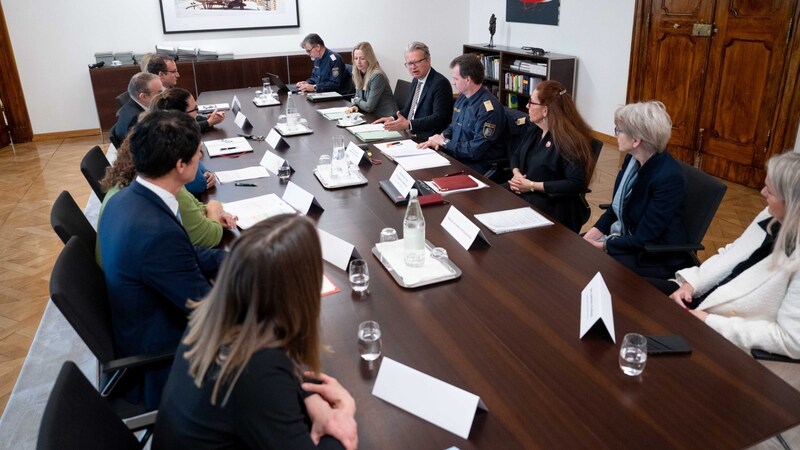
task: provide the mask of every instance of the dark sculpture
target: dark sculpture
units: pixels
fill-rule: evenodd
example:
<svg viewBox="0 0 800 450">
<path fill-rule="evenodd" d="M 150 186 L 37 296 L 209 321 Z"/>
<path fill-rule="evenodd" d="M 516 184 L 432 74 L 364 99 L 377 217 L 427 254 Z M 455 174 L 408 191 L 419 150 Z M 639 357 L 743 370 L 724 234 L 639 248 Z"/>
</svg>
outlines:
<svg viewBox="0 0 800 450">
<path fill-rule="evenodd" d="M 492 14 L 489 21 L 490 40 L 488 46 L 486 47 L 491 48 L 495 47 L 493 43 L 493 37 L 496 31 L 496 18 L 495 14 Z"/>
</svg>

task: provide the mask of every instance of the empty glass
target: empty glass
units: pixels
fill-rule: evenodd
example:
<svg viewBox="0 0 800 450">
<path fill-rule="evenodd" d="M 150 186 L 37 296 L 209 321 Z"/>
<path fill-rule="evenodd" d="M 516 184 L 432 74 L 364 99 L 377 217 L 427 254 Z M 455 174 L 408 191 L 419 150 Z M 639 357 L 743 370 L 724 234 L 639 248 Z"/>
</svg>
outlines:
<svg viewBox="0 0 800 450">
<path fill-rule="evenodd" d="M 349 172 L 348 167 L 348 163 L 344 145 L 344 136 L 340 135 L 337 135 L 332 137 L 333 145 L 333 150 L 331 158 L 331 178 L 338 178 L 346 176 Z"/>
<path fill-rule="evenodd" d="M 619 358 L 619 363 L 620 367 L 625 374 L 629 376 L 636 376 L 641 374 L 645 367 L 647 359 L 647 342 L 645 336 L 635 333 L 627 333 L 624 338 L 620 349 Z"/>
<path fill-rule="evenodd" d="M 281 182 L 285 183 L 286 182 L 290 179 L 291 173 L 291 168 L 286 160 L 279 168 L 277 174 L 280 181 Z"/>
<path fill-rule="evenodd" d="M 265 99 L 269 97 L 271 97 L 272 93 L 269 76 L 262 79 L 263 83 L 263 96 Z"/>
<path fill-rule="evenodd" d="M 374 361 L 380 357 L 382 348 L 381 337 L 381 331 L 379 325 L 376 321 L 364 321 L 359 325 L 358 332 L 358 347 L 361 358 L 367 361 Z"/>
<path fill-rule="evenodd" d="M 286 130 L 287 121 L 287 117 L 285 114 L 281 114 L 278 118 L 278 124 L 279 128 Z"/>
<path fill-rule="evenodd" d="M 369 283 L 369 269 L 366 261 L 362 259 L 354 259 L 350 264 L 348 274 L 349 272 L 349 280 L 354 291 L 363 295 L 367 291 Z"/>
<path fill-rule="evenodd" d="M 448 258 L 448 254 L 446 249 L 442 247 L 434 247 L 431 251 L 430 257 L 434 259 L 441 261 L 446 261 Z"/>
<path fill-rule="evenodd" d="M 326 176 L 330 176 L 331 164 L 331 159 L 330 155 L 320 155 L 318 162 L 317 169 L 320 174 Z"/>
</svg>

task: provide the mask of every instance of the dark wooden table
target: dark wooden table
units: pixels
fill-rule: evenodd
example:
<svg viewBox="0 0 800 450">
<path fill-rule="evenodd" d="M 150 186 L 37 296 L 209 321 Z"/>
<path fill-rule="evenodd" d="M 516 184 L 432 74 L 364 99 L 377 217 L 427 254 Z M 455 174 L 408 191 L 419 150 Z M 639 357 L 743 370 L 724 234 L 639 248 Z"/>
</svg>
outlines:
<svg viewBox="0 0 800 450">
<path fill-rule="evenodd" d="M 697 320 L 638 277 L 560 225 L 495 236 L 471 215 L 528 205 L 523 200 L 498 186 L 447 196 L 450 204 L 425 207 L 426 235 L 431 242 L 448 250 L 450 259 L 464 271 L 461 279 L 412 290 L 399 287 L 370 252 L 383 226 L 402 230 L 404 208 L 395 206 L 378 187 L 378 180 L 388 179 L 396 165 L 371 148 L 382 164 L 361 169 L 370 182 L 363 186 L 326 191 L 311 173 L 319 155 L 331 151 L 331 136 L 339 134 L 358 142 L 351 134 L 323 118 L 315 109 L 342 106 L 345 102 L 310 103 L 298 97 L 298 109 L 315 131 L 312 135 L 286 138 L 291 148 L 277 152 L 297 170 L 291 180 L 316 196 L 325 209 L 318 217 L 318 227 L 354 244 L 370 266 L 370 294 L 363 298 L 351 293 L 346 273 L 326 262 L 325 271 L 342 292 L 322 298 L 323 343 L 331 349 L 324 357 L 324 370 L 339 379 L 357 399 L 360 448 L 544 448 L 739 448 L 752 445 L 800 423 L 800 394 L 706 325 Z M 359 322 L 376 319 L 381 325 L 384 355 L 480 396 L 491 412 L 478 414 L 467 441 L 370 395 L 378 367 L 359 360 L 356 333 Z M 596 334 L 579 340 L 580 292 L 599 270 L 612 294 L 617 341 L 628 332 L 683 335 L 694 347 L 691 355 L 649 357 L 643 376 L 626 377 L 618 367 L 618 346 Z M 492 247 L 467 252 L 439 225 L 452 204 L 485 230 Z M 236 92 L 256 134 L 267 134 L 283 107 L 256 108 L 251 101 L 255 89 L 202 93 L 197 103 L 229 102 Z M 258 187 L 218 186 L 209 196 L 226 202 L 268 193 L 282 195 L 285 187 L 273 176 L 257 181 Z M 211 171 L 257 165 L 269 145 L 253 141 L 254 152 L 235 159 L 204 159 Z M 453 166 L 410 172 L 416 179 L 425 179 L 468 168 L 453 160 Z M 203 135 L 205 140 L 235 135 L 239 131 L 229 116 L 218 130 Z"/>
</svg>

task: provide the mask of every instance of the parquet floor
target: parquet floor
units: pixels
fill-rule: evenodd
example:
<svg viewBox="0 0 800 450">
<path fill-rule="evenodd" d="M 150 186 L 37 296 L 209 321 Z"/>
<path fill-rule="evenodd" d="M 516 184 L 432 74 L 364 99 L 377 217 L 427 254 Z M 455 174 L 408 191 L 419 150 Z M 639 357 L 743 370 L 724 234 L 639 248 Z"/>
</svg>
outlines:
<svg viewBox="0 0 800 450">
<path fill-rule="evenodd" d="M 0 413 L 4 409 L 38 326 L 49 295 L 49 275 L 62 244 L 50 227 L 49 216 L 51 205 L 62 190 L 69 190 L 80 206 L 86 205 L 91 190 L 79 170 L 80 160 L 89 148 L 100 143 L 100 137 L 64 139 L 23 144 L 16 147 L 17 156 L 13 155 L 10 147 L 0 148 Z M 738 237 L 756 214 L 765 207 L 765 202 L 757 190 L 729 183 L 728 190 L 703 244 L 713 254 L 720 247 Z M 593 192 L 588 197 L 593 207 L 593 216 L 587 224 L 587 229 L 600 215 L 598 204 L 610 202 L 614 180 L 621 160 L 616 147 L 605 145 L 591 187 Z"/>
</svg>

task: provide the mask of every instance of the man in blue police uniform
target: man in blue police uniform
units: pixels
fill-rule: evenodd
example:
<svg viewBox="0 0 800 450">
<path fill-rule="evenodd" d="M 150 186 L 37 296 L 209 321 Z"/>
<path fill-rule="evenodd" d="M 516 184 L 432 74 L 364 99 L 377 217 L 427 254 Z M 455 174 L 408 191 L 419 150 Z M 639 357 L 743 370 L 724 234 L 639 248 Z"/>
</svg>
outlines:
<svg viewBox="0 0 800 450">
<path fill-rule="evenodd" d="M 455 58 L 450 65 L 453 83 L 461 95 L 457 100 L 454 107 L 452 121 L 443 133 L 432 136 L 425 142 L 418 145 L 419 148 L 433 148 L 447 153 L 480 173 L 485 173 L 492 167 L 492 163 L 507 157 L 502 135 L 504 129 L 505 117 L 502 106 L 496 97 L 483 87 L 484 75 L 484 67 L 474 54 L 466 54 Z"/>
<path fill-rule="evenodd" d="M 340 54 L 326 48 L 321 37 L 315 33 L 311 33 L 304 38 L 301 44 L 314 63 L 311 76 L 305 81 L 298 82 L 296 87 L 305 92 L 324 92 L 335 91 L 343 95 L 353 93 L 355 89 L 353 84 L 351 72 L 347 68 Z"/>
</svg>

